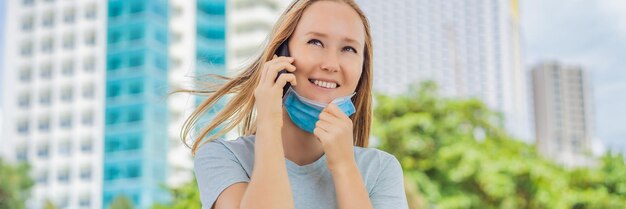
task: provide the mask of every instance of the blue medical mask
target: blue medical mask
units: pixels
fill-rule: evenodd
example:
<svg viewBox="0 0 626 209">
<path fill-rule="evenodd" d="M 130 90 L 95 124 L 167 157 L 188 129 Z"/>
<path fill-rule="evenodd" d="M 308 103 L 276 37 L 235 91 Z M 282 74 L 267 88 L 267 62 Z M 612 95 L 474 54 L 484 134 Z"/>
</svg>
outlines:
<svg viewBox="0 0 626 209">
<path fill-rule="evenodd" d="M 283 98 L 283 104 L 289 116 L 294 124 L 300 128 L 312 134 L 316 123 L 319 119 L 319 115 L 327 105 L 327 104 L 320 103 L 300 96 L 292 87 L 289 87 Z M 330 102 L 335 104 L 348 116 L 352 115 L 356 111 L 351 99 L 356 93 L 352 93 L 351 95 L 337 98 Z"/>
</svg>

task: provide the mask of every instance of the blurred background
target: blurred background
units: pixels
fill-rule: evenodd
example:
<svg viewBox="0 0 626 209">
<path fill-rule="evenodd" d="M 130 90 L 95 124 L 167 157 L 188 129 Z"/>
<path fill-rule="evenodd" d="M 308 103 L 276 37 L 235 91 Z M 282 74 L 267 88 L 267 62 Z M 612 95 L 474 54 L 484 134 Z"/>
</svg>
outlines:
<svg viewBox="0 0 626 209">
<path fill-rule="evenodd" d="M 369 18 L 373 35 L 374 59 L 375 118 L 371 145 L 394 154 L 403 165 L 407 195 L 411 208 L 624 208 L 626 204 L 626 170 L 623 154 L 626 150 L 626 60 L 626 0 L 573 1 L 555 0 L 396 0 L 392 1 L 356 0 Z M 201 97 L 167 93 L 178 88 L 203 88 L 196 82 L 208 73 L 232 75 L 258 54 L 277 18 L 291 1 L 281 0 L 0 0 L 0 177 L 0 208 L 200 208 L 190 150 L 180 142 L 180 127 Z"/>
</svg>

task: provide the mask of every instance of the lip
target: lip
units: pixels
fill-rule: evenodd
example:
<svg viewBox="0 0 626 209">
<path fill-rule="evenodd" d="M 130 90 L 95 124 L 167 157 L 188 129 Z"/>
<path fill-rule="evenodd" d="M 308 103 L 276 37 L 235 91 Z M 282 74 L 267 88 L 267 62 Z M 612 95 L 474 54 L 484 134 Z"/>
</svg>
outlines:
<svg viewBox="0 0 626 209">
<path fill-rule="evenodd" d="M 336 80 L 332 79 L 316 78 L 312 77 L 307 79 L 310 81 L 313 80 L 317 80 L 325 82 L 329 82 L 336 83 L 338 88 L 339 87 L 342 85 Z"/>
<path fill-rule="evenodd" d="M 308 84 L 314 87 L 314 88 L 324 92 L 331 92 L 337 90 L 340 86 L 341 85 L 337 85 L 339 86 L 333 89 L 326 88 L 316 85 L 310 81 L 313 80 L 313 79 L 310 79 L 308 80 Z M 333 81 L 325 81 L 328 82 L 335 82 Z M 325 80 L 321 80 L 319 81 L 323 81 Z M 318 79 L 314 79 L 315 80 L 316 80 Z"/>
</svg>

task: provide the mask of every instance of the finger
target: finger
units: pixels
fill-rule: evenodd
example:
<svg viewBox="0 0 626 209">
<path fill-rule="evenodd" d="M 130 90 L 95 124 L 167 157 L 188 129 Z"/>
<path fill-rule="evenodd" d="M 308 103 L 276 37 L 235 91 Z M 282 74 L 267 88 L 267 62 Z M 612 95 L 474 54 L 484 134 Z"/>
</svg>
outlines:
<svg viewBox="0 0 626 209">
<path fill-rule="evenodd" d="M 275 71 L 276 73 L 284 69 L 288 71 L 289 72 L 293 72 L 297 69 L 296 68 L 295 66 L 288 62 L 276 62 L 268 65 L 271 71 Z"/>
<path fill-rule="evenodd" d="M 286 84 L 288 81 L 291 85 L 296 86 L 297 84 L 297 83 L 295 75 L 290 73 L 282 73 L 278 78 L 278 79 L 274 85 L 273 88 L 278 88 L 282 89 Z"/>
<path fill-rule="evenodd" d="M 326 141 L 324 140 L 328 138 L 328 132 L 323 129 L 319 127 L 316 127 L 313 131 L 314 135 L 318 138 L 321 143 L 323 143 Z"/>
<path fill-rule="evenodd" d="M 259 82 L 262 83 L 266 83 L 267 71 L 268 68 L 267 61 L 260 70 L 261 70 L 261 77 Z"/>
<path fill-rule="evenodd" d="M 267 72 L 268 71 L 274 71 L 275 67 L 274 67 L 276 63 L 286 62 L 287 63 L 291 63 L 296 59 L 289 57 L 278 57 L 274 54 L 274 58 L 264 63 L 262 70 L 262 76 L 261 82 L 266 83 L 268 83 L 269 78 L 272 78 L 272 83 L 269 84 L 273 84 L 273 82 L 277 76 L 277 73 Z M 280 70 L 285 69 L 286 69 L 291 72 L 295 71 L 295 66 L 291 67 L 287 66 L 276 66 L 279 67 L 283 67 L 280 69 L 275 71 L 279 72 Z M 289 70 L 292 69 L 291 71 Z"/>
<path fill-rule="evenodd" d="M 269 64 L 268 66 L 266 78 L 266 82 L 270 83 L 270 85 L 273 85 L 275 80 L 276 80 L 279 75 L 279 72 L 285 68 L 288 72 L 292 72 L 296 70 L 295 66 L 291 65 L 290 63 L 284 62 L 279 62 L 281 63 L 277 63 Z"/>
<path fill-rule="evenodd" d="M 324 131 L 329 133 L 332 132 L 333 128 L 333 123 L 328 121 L 322 120 L 318 120 L 315 125 L 317 127 L 315 128 L 320 128 L 324 130 Z"/>
</svg>

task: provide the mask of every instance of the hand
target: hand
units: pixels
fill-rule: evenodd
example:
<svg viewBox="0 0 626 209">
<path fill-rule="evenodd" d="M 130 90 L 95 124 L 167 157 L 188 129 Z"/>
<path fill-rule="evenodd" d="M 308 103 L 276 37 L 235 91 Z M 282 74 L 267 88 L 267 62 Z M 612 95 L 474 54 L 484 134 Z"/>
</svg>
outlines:
<svg viewBox="0 0 626 209">
<path fill-rule="evenodd" d="M 319 139 L 326 154 L 327 158 L 328 167 L 331 173 L 343 167 L 347 167 L 355 163 L 353 147 L 354 149 L 353 140 L 353 125 L 351 119 L 342 111 L 341 111 L 337 105 L 331 103 L 319 114 L 319 119 L 314 130 L 314 135 Z"/>
<path fill-rule="evenodd" d="M 261 69 L 261 73 L 260 80 L 254 92 L 255 101 L 255 105 L 257 112 L 257 121 L 268 121 L 268 123 L 277 123 L 282 125 L 282 98 L 283 88 L 287 82 L 296 87 L 297 83 L 294 73 L 284 73 L 275 81 L 279 71 L 285 69 L 289 72 L 293 72 L 297 69 L 292 64 L 295 58 L 289 57 L 277 57 L 275 54 L 273 59 L 264 63 Z"/>
</svg>

